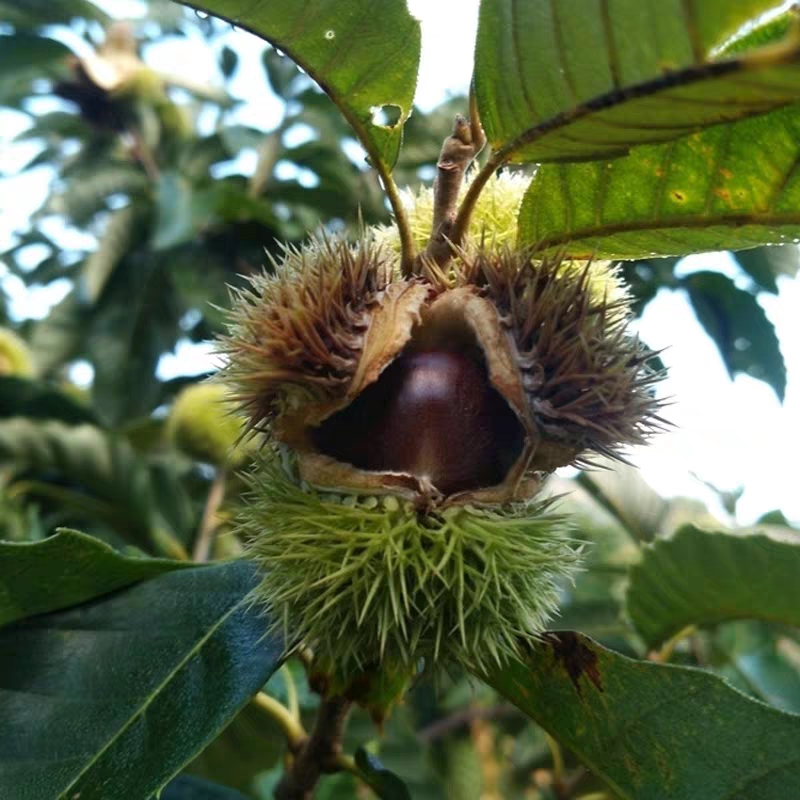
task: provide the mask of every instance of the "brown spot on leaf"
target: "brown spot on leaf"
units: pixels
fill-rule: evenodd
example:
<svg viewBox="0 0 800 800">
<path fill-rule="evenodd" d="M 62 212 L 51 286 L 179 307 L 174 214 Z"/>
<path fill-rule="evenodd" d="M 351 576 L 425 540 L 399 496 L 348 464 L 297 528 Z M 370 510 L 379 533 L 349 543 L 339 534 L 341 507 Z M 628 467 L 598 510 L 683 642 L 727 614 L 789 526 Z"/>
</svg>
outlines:
<svg viewBox="0 0 800 800">
<path fill-rule="evenodd" d="M 733 172 L 729 169 L 725 168 L 721 168 L 720 173 L 724 178 L 729 179 L 733 178 Z"/>
<path fill-rule="evenodd" d="M 550 646 L 557 662 L 565 669 L 578 694 L 582 694 L 579 678 L 584 674 L 599 691 L 603 691 L 602 680 L 598 665 L 598 657 L 595 651 L 575 633 L 567 631 L 547 633 L 543 638 L 546 644 Z"/>
<path fill-rule="evenodd" d="M 671 193 L 672 198 L 677 202 L 682 202 L 686 200 L 686 195 L 682 192 L 674 189 Z"/>
<path fill-rule="evenodd" d="M 717 188 L 713 190 L 715 195 L 722 199 L 726 201 L 730 201 L 731 197 L 730 191 L 727 190 L 727 189 Z"/>
</svg>

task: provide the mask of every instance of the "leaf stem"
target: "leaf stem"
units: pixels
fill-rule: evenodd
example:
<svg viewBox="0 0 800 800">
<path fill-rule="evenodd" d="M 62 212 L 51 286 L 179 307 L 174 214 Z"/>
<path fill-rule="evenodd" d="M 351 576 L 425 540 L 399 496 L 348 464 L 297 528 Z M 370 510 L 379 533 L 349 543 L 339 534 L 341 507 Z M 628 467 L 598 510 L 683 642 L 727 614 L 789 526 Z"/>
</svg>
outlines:
<svg viewBox="0 0 800 800">
<path fill-rule="evenodd" d="M 286 662 L 281 668 L 282 677 L 283 676 L 287 694 L 287 704 L 289 712 L 296 720 L 300 721 L 300 712 L 297 689 L 290 668 Z"/>
<path fill-rule="evenodd" d="M 497 169 L 503 165 L 504 161 L 496 153 L 491 155 L 472 180 L 459 208 L 451 229 L 450 240 L 454 246 L 460 246 L 465 236 L 469 226 L 472 214 L 482 191 L 489 179 L 493 176 Z"/>
<path fill-rule="evenodd" d="M 204 562 L 208 560 L 214 535 L 219 525 L 217 513 L 224 499 L 225 492 L 226 474 L 224 468 L 219 468 L 208 493 L 192 555 L 195 562 Z"/>
<path fill-rule="evenodd" d="M 380 160 L 375 160 L 376 170 L 380 177 L 383 188 L 390 203 L 398 230 L 401 244 L 401 273 L 404 277 L 408 277 L 412 274 L 413 264 L 416 258 L 416 247 L 414 243 L 408 217 L 397 186 L 391 173 Z"/>
<path fill-rule="evenodd" d="M 560 745 L 551 734 L 545 733 L 545 737 L 547 745 L 550 751 L 553 763 L 553 767 L 552 771 L 554 784 L 561 785 L 564 779 L 564 760 Z"/>
<path fill-rule="evenodd" d="M 661 648 L 649 655 L 649 660 L 658 663 L 668 663 L 672 656 L 676 646 L 684 639 L 692 635 L 696 632 L 696 625 L 689 625 L 682 629 L 663 644 Z"/>
<path fill-rule="evenodd" d="M 508 703 L 501 703 L 496 705 L 485 707 L 474 707 L 462 710 L 436 720 L 417 732 L 416 737 L 423 744 L 428 745 L 453 732 L 468 726 L 475 720 L 495 720 L 517 715 L 521 713 L 516 707 Z"/>
<path fill-rule="evenodd" d="M 263 692 L 259 692 L 253 699 L 253 703 L 272 717 L 280 728 L 289 743 L 290 750 L 298 750 L 307 738 L 307 734 L 299 720 L 282 704 L 272 697 Z"/>
</svg>

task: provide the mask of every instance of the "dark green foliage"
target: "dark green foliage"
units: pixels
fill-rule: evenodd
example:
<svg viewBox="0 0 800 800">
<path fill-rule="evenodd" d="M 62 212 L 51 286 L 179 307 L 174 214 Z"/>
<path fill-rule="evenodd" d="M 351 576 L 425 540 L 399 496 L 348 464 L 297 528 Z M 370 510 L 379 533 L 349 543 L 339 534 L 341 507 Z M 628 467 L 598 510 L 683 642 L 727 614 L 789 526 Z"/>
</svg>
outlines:
<svg viewBox="0 0 800 800">
<path fill-rule="evenodd" d="M 417 186 L 431 177 L 455 113 L 468 114 L 468 100 L 456 96 L 426 115 L 412 109 L 420 30 L 401 0 L 203 0 L 201 6 L 266 39 L 250 95 L 234 97 L 249 60 L 227 24 L 165 0 L 149 0 L 148 17 L 132 26 L 143 65 L 172 36 L 205 42 L 220 80 L 207 86 L 145 71 L 132 86 L 103 88 L 76 59 L 101 50 L 111 19 L 89 0 L 0 0 L 0 105 L 30 122 L 11 145 L 25 148 L 16 173 L 53 176 L 40 208 L 4 247 L 0 319 L 29 342 L 37 365 L 34 379 L 0 376 L 0 799 L 20 800 L 270 800 L 284 770 L 288 736 L 268 697 L 308 733 L 321 701 L 300 652 L 281 669 L 288 647 L 269 633 L 282 627 L 251 600 L 277 562 L 298 558 L 291 540 L 258 571 L 240 556 L 245 544 L 231 528 L 248 488 L 228 464 L 214 469 L 177 452 L 164 433 L 164 420 L 177 391 L 199 379 L 183 364 L 167 379 L 160 360 L 182 343 L 208 341 L 221 331 L 231 296 L 288 244 L 301 245 L 316 228 L 348 232 L 392 221 L 381 185 Z M 585 549 L 582 572 L 558 585 L 560 613 L 536 647 L 476 677 L 457 667 L 442 675 L 425 664 L 379 734 L 365 709 L 354 708 L 344 742 L 343 772 L 323 775 L 314 800 L 428 800 L 605 798 L 616 800 L 788 800 L 800 795 L 799 534 L 779 510 L 763 516 L 752 531 L 724 525 L 693 500 L 660 498 L 633 470 L 618 468 L 549 484 Z M 765 381 L 782 400 L 789 383 L 776 332 L 760 303 L 798 273 L 798 249 L 788 242 L 800 232 L 798 43 L 794 11 L 777 0 L 658 0 L 484 0 L 477 43 L 476 102 L 492 146 L 489 165 L 542 161 L 520 211 L 520 242 L 551 253 L 622 261 L 637 316 L 661 291 L 683 292 L 733 377 L 742 374 Z M 61 280 L 70 290 L 42 319 L 17 319 L 8 286 L 52 289 Z M 688 270 L 681 258 L 696 251 L 731 249 L 738 275 Z M 236 116 L 245 103 L 259 104 L 269 90 L 283 111 L 257 125 Z M 309 543 L 302 503 L 283 520 L 290 535 Z M 352 518 L 389 519 L 377 508 L 352 504 Z M 87 390 L 71 383 L 79 361 L 92 367 Z M 351 646 L 357 635 L 337 623 L 325 635 Z M 338 593 L 318 587 L 319 607 Z M 355 138 L 370 162 L 351 156 Z M 510 541 L 498 521 L 491 535 Z M 306 578 L 320 566 L 300 563 Z M 458 623 L 438 635 L 456 637 Z"/>
</svg>

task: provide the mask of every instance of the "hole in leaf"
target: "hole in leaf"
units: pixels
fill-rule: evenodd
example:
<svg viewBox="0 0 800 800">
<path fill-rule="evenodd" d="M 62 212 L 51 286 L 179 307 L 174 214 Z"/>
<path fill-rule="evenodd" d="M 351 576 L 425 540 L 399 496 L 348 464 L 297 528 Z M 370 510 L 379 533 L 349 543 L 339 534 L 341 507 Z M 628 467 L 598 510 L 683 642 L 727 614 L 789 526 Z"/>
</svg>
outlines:
<svg viewBox="0 0 800 800">
<path fill-rule="evenodd" d="M 387 104 L 377 108 L 373 108 L 372 119 L 373 124 L 385 127 L 393 128 L 400 122 L 402 115 L 402 109 L 398 106 L 394 104 Z"/>
</svg>

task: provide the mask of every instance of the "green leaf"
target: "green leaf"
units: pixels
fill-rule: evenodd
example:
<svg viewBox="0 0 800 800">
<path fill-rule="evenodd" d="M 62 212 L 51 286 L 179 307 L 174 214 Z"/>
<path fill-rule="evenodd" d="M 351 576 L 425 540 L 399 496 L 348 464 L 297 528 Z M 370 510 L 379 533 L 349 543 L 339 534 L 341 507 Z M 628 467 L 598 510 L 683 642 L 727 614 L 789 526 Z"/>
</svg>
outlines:
<svg viewBox="0 0 800 800">
<path fill-rule="evenodd" d="M 411 16 L 402 0 L 384 0 L 369 2 L 362 0 L 308 0 L 301 4 L 293 0 L 206 0 L 186 4 L 225 19 L 260 36 L 290 57 L 315 80 L 338 105 L 375 165 L 391 168 L 398 157 L 403 123 L 411 111 L 420 53 L 420 30 L 418 21 Z M 394 124 L 382 125 L 374 121 L 376 109 L 399 109 L 399 118 Z"/>
<path fill-rule="evenodd" d="M 3 56 L 0 60 L 0 79 L 21 69 L 48 67 L 55 63 L 63 61 L 72 55 L 72 51 L 60 41 L 46 37 L 25 33 L 10 34 L 0 36 L 0 52 Z"/>
<path fill-rule="evenodd" d="M 155 374 L 158 361 L 163 353 L 173 348 L 181 333 L 179 323 L 183 310 L 169 271 L 169 262 L 151 251 L 138 250 L 133 252 L 116 266 L 107 283 L 104 291 L 93 310 L 87 344 L 88 355 L 96 369 L 92 389 L 95 408 L 108 423 L 117 424 L 132 417 L 149 414 L 158 403 L 161 387 Z"/>
<path fill-rule="evenodd" d="M 133 198 L 144 195 L 149 186 L 149 180 L 143 171 L 128 163 L 103 159 L 71 174 L 63 190 L 53 196 L 47 205 L 47 210 L 53 213 L 66 215 L 76 225 L 85 226 L 101 211 L 106 211 L 109 197 L 120 193 Z"/>
<path fill-rule="evenodd" d="M 17 0 L 0 0 L 0 19 L 19 28 L 33 28 L 52 24 L 67 23 L 77 18 L 85 20 L 95 20 L 104 24 L 108 22 L 108 16 L 89 0 L 27 0 L 24 4 Z"/>
<path fill-rule="evenodd" d="M 765 381 L 773 388 L 779 399 L 783 402 L 786 386 L 786 369 L 774 327 L 753 295 L 740 289 L 727 277 L 715 272 L 701 271 L 689 275 L 683 281 L 698 320 L 716 344 L 731 378 L 740 373 Z"/>
<path fill-rule="evenodd" d="M 712 665 L 716 666 L 718 671 L 745 691 L 763 701 L 787 711 L 800 714 L 800 673 L 789 655 L 784 653 L 787 642 L 776 634 L 768 624 L 756 622 L 738 622 L 723 625 L 716 631 L 712 641 Z"/>
<path fill-rule="evenodd" d="M 97 423 L 96 417 L 90 408 L 49 384 L 39 381 L 9 376 L 0 376 L 0 419 L 21 416 L 36 419 L 48 419 L 57 420 L 68 424 Z"/>
<path fill-rule="evenodd" d="M 39 373 L 47 378 L 77 354 L 86 337 L 87 310 L 78 302 L 77 293 L 73 290 L 66 297 L 53 307 L 47 316 L 34 324 L 31 339 L 31 343 Z"/>
<path fill-rule="evenodd" d="M 297 83 L 302 74 L 295 63 L 290 59 L 279 53 L 273 46 L 264 50 L 262 57 L 262 61 L 270 86 L 275 94 L 285 100 L 292 98 L 296 93 Z"/>
<path fill-rule="evenodd" d="M 783 800 L 800 795 L 800 762 L 796 745 L 800 732 L 800 716 L 788 714 L 750 699 L 711 674 L 704 671 L 628 659 L 603 648 L 591 640 L 573 632 L 552 633 L 525 659 L 515 661 L 483 678 L 572 751 L 624 800 L 745 800 Z"/>
<path fill-rule="evenodd" d="M 218 58 L 220 69 L 224 77 L 228 79 L 232 77 L 238 67 L 239 57 L 235 50 L 226 45 L 221 48 Z"/>
<path fill-rule="evenodd" d="M 655 647 L 689 625 L 709 625 L 735 619 L 756 619 L 800 626 L 800 535 L 780 540 L 761 534 L 738 534 L 707 531 L 688 524 L 666 539 L 659 539 L 644 549 L 642 561 L 631 569 L 626 611 L 648 646 Z"/>
<path fill-rule="evenodd" d="M 707 62 L 710 48 L 735 31 L 735 24 L 778 4 L 774 2 L 744 2 L 732 13 L 724 0 L 618 0 L 610 4 L 580 0 L 498 0 L 482 3 L 476 49 L 475 88 L 481 119 L 499 164 L 509 160 L 538 162 L 605 158 L 627 152 L 632 146 L 672 140 L 705 127 L 769 111 L 800 99 L 800 32 L 787 38 L 781 46 L 720 61 Z"/>
<path fill-rule="evenodd" d="M 66 425 L 60 422 L 14 418 L 0 423 L 0 461 L 9 471 L 14 491 L 48 498 L 74 514 L 82 522 L 99 521 L 109 526 L 116 535 L 146 551 L 167 547 L 164 537 L 179 537 L 180 531 L 170 530 L 167 516 L 161 515 L 155 501 L 156 493 L 148 466 L 123 439 L 90 425 Z M 185 490 L 173 480 L 171 501 L 176 504 Z M 168 553 L 178 555 L 174 547 L 168 547 Z M 166 476 L 161 476 L 159 486 L 166 483 Z"/>
<path fill-rule="evenodd" d="M 0 542 L 0 626 L 35 615 L 56 611 L 99 597 L 145 579 L 173 570 L 191 566 L 189 562 L 125 556 L 100 541 L 77 531 L 64 529 L 54 535 L 38 543 L 18 543 Z"/>
<path fill-rule="evenodd" d="M 149 798 L 214 738 L 278 667 L 282 658 L 282 643 L 267 637 L 268 619 L 246 599 L 259 580 L 249 562 L 234 562 L 192 569 L 173 571 L 86 604 L 9 626 L 0 633 L 0 700 L 0 795 L 15 800 Z"/>
<path fill-rule="evenodd" d="M 136 241 L 137 228 L 141 228 L 142 219 L 133 205 L 128 205 L 112 213 L 108 219 L 97 247 L 86 259 L 81 270 L 79 291 L 83 302 L 93 304 L 97 301 L 106 285 L 112 272 Z"/>
<path fill-rule="evenodd" d="M 637 147 L 626 157 L 609 162 L 542 165 L 526 195 L 520 211 L 520 243 L 535 245 L 542 250 L 565 250 L 568 255 L 631 259 L 743 248 L 800 238 L 800 176 L 796 169 L 800 124 L 800 109 L 797 105 L 762 116 L 706 130 L 668 144 Z"/>
<path fill-rule="evenodd" d="M 408 789 L 399 777 L 385 768 L 377 757 L 371 754 L 363 748 L 358 748 L 355 754 L 355 761 L 363 779 L 377 795 L 382 800 L 412 800 Z"/>
<path fill-rule="evenodd" d="M 731 254 L 738 264 L 753 280 L 759 288 L 778 294 L 777 277 L 783 275 L 795 277 L 800 266 L 800 254 L 797 247 L 793 245 L 780 247 L 763 247 L 737 252 Z"/>
<path fill-rule="evenodd" d="M 153 234 L 152 245 L 155 250 L 164 250 L 190 241 L 195 238 L 200 228 L 208 224 L 215 202 L 214 192 L 208 189 L 197 189 L 185 178 L 175 172 L 166 172 L 161 175 L 158 182 L 157 203 L 157 223 Z"/>
<path fill-rule="evenodd" d="M 201 753 L 187 766 L 187 772 L 219 782 L 245 793 L 251 792 L 258 775 L 279 764 L 286 751 L 286 739 L 271 716 L 254 703 L 250 703 L 242 710 L 225 730 Z"/>
</svg>

